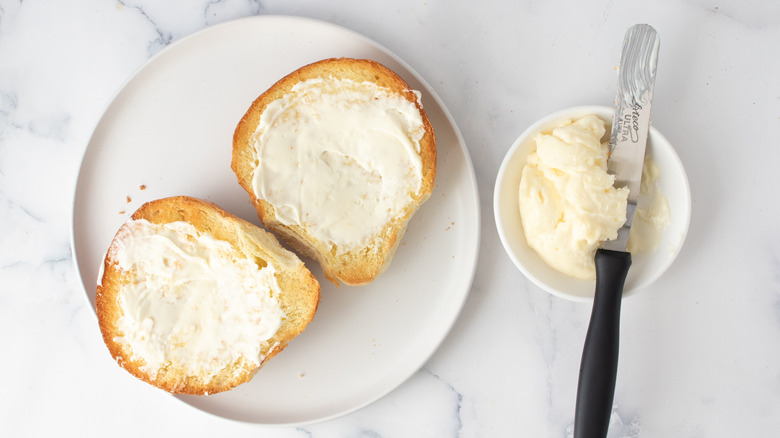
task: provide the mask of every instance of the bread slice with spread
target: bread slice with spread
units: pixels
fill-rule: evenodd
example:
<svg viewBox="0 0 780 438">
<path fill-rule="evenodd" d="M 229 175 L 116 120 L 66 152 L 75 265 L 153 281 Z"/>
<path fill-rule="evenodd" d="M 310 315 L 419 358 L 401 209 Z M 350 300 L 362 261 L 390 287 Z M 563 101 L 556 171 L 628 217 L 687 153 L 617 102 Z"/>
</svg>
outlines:
<svg viewBox="0 0 780 438">
<path fill-rule="evenodd" d="M 232 166 L 240 184 L 248 193 L 262 223 L 300 254 L 319 261 L 327 279 L 336 284 L 360 285 L 370 283 L 387 268 L 412 216 L 433 191 L 436 169 L 436 148 L 434 132 L 420 101 L 420 93 L 411 89 L 399 76 L 379 63 L 366 59 L 333 58 L 306 65 L 282 78 L 255 100 L 238 124 L 234 134 Z"/>
<path fill-rule="evenodd" d="M 319 284 L 297 256 L 280 245 L 273 235 L 205 201 L 181 196 L 152 201 L 141 206 L 117 232 L 106 254 L 96 293 L 96 309 L 104 341 L 115 360 L 134 376 L 169 392 L 185 394 L 209 394 L 228 390 L 251 379 L 258 369 L 304 330 L 315 314 L 319 301 Z"/>
</svg>

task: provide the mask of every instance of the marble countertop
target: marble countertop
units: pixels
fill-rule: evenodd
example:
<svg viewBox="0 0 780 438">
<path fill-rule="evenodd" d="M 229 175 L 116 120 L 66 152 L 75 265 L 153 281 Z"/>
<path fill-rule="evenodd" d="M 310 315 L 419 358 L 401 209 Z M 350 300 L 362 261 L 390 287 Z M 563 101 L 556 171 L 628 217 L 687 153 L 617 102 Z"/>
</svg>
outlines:
<svg viewBox="0 0 780 438">
<path fill-rule="evenodd" d="M 534 286 L 515 268 L 501 247 L 493 218 L 492 193 L 500 161 L 516 137 L 535 120 L 558 109 L 585 104 L 612 105 L 621 40 L 628 26 L 646 21 L 657 29 L 662 41 L 652 123 L 671 141 L 685 166 L 691 186 L 692 214 L 688 238 L 675 263 L 659 281 L 623 303 L 620 365 L 609 437 L 695 437 L 772 436 L 780 426 L 780 207 L 774 201 L 780 182 L 780 79 L 780 4 L 760 0 L 621 2 L 611 0 L 511 2 L 488 0 L 478 3 L 429 1 L 210 1 L 88 0 L 73 2 L 0 0 L 0 352 L 0 372 L 7 377 L 0 399 L 0 423 L 5 436 L 104 436 L 168 436 L 371 437 L 571 437 L 578 368 L 591 306 L 559 299 Z M 452 330 L 425 365 L 387 396 L 354 413 L 329 421 L 297 427 L 268 427 L 233 421 L 203 413 L 128 376 L 111 359 L 101 339 L 96 319 L 75 271 L 70 239 L 73 193 L 81 159 L 95 125 L 118 89 L 151 57 L 171 43 L 209 26 L 253 15 L 291 15 L 326 21 L 365 35 L 399 56 L 428 82 L 452 114 L 471 155 L 479 189 L 481 213 L 480 251 L 471 291 Z"/>
</svg>

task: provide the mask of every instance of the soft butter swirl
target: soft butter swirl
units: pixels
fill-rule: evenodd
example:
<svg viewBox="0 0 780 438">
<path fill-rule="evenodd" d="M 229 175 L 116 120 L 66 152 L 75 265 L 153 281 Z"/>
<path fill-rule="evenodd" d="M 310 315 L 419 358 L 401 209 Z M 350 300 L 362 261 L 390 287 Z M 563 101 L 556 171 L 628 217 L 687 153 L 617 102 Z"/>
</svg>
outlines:
<svg viewBox="0 0 780 438">
<path fill-rule="evenodd" d="M 605 121 L 594 115 L 588 115 L 573 121 L 566 121 L 551 131 L 538 134 L 535 138 L 536 150 L 529 155 L 522 173 L 519 189 L 519 204 L 522 223 L 527 243 L 548 265 L 565 274 L 579 279 L 595 279 L 594 253 L 604 241 L 616 238 L 620 228 L 626 220 L 628 188 L 614 188 L 614 176 L 608 173 L 607 166 L 609 144 L 602 141 L 606 131 Z M 640 200 L 628 243 L 628 251 L 632 253 L 645 253 L 655 250 L 670 217 L 668 202 L 658 189 L 659 167 L 647 156 L 644 161 Z"/>
<path fill-rule="evenodd" d="M 548 265 L 570 276 L 585 279 L 595 278 L 594 253 L 603 240 L 617 238 L 617 230 L 625 223 L 628 188 L 616 189 L 613 185 L 615 178 L 607 173 L 607 164 L 609 145 L 601 141 L 605 133 L 605 122 L 594 114 L 568 122 L 546 133 L 537 134 L 536 140 L 537 150 L 530 154 L 523 170 L 519 190 L 519 201 L 522 223 L 528 245 L 537 252 Z"/>
</svg>

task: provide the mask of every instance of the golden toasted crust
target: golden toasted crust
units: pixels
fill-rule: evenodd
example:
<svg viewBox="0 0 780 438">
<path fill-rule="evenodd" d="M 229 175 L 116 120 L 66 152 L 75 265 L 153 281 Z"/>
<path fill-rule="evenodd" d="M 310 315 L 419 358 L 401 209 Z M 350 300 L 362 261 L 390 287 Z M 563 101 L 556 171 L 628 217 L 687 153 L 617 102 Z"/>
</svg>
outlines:
<svg viewBox="0 0 780 438">
<path fill-rule="evenodd" d="M 192 198 L 179 196 L 152 201 L 141 206 L 132 216 L 134 220 L 145 219 L 155 224 L 163 224 L 178 221 L 190 222 L 199 232 L 208 232 L 217 239 L 228 242 L 255 263 L 270 263 L 278 269 L 275 275 L 281 291 L 279 298 L 285 315 L 280 329 L 272 338 L 262 343 L 261 357 L 266 355 L 258 367 L 243 356 L 213 377 L 189 374 L 174 365 L 165 365 L 154 377 L 141 370 L 146 362 L 141 358 L 133 358 L 133 353 L 127 344 L 117 342 L 116 338 L 125 335 L 118 327 L 118 322 L 123 313 L 118 302 L 119 292 L 122 284 L 133 280 L 130 275 L 121 272 L 112 256 L 115 246 L 119 244 L 119 232 L 112 243 L 104 262 L 104 272 L 96 293 L 96 307 L 100 328 L 106 345 L 117 362 L 133 375 L 155 386 L 170 392 L 184 394 L 211 394 L 231 389 L 240 384 L 250 380 L 254 374 L 265 362 L 285 348 L 290 340 L 302 332 L 315 314 L 319 301 L 319 283 L 295 254 L 283 248 L 272 235 L 249 223 L 224 211 L 214 204 Z"/>
<path fill-rule="evenodd" d="M 335 58 L 320 61 L 304 66 L 281 79 L 256 99 L 237 125 L 233 140 L 232 168 L 237 176 L 239 184 L 246 190 L 263 224 L 301 255 L 315 259 L 320 263 L 327 279 L 337 285 L 342 281 L 349 285 L 362 285 L 372 281 L 387 268 L 412 216 L 433 191 L 436 171 L 436 148 L 434 131 L 416 94 L 402 79 L 389 69 L 374 61 L 362 59 Z M 388 89 L 415 104 L 421 114 L 425 132 L 420 142 L 422 169 L 422 189 L 403 213 L 387 223 L 372 246 L 352 251 L 337 251 L 314 237 L 303 227 L 285 225 L 278 221 L 272 204 L 256 197 L 252 184 L 254 170 L 257 162 L 250 139 L 259 124 L 260 118 L 267 105 L 285 95 L 299 82 L 321 77 L 333 77 L 360 82 L 372 82 L 380 87 Z"/>
</svg>

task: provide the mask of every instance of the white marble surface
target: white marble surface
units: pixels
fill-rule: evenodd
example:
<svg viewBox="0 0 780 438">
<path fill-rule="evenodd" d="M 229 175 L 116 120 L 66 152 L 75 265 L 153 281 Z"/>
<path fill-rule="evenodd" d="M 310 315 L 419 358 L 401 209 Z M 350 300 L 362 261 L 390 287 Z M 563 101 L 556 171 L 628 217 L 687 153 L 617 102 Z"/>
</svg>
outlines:
<svg viewBox="0 0 780 438">
<path fill-rule="evenodd" d="M 623 303 L 620 364 L 610 437 L 774 437 L 780 426 L 780 208 L 775 200 L 780 180 L 780 3 L 761 0 L 620 2 L 506 1 L 459 2 L 441 1 L 215 1 L 86 0 L 73 2 L 0 0 L 0 353 L 0 373 L 5 377 L 0 404 L 2 436 L 59 436 L 64 432 L 86 436 L 211 436 L 326 437 L 566 437 L 571 435 L 579 358 L 591 308 L 553 297 L 524 280 L 503 252 L 495 228 L 491 205 L 494 179 L 502 157 L 514 139 L 534 120 L 557 109 L 582 104 L 611 105 L 622 34 L 631 23 L 648 22 L 660 32 L 662 43 L 653 122 L 675 146 L 689 174 L 693 205 L 689 237 L 675 264 L 655 285 Z M 482 211 L 481 251 L 472 291 L 452 332 L 424 367 L 388 396 L 346 417 L 298 428 L 270 428 L 208 416 L 128 376 L 110 359 L 72 264 L 69 235 L 73 189 L 82 154 L 98 118 L 116 91 L 146 60 L 171 42 L 211 25 L 256 14 L 296 15 L 327 21 L 364 34 L 397 54 L 428 81 L 450 110 L 470 150 L 479 185 Z"/>
</svg>

